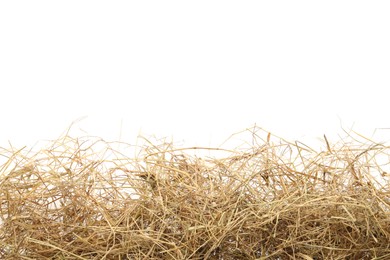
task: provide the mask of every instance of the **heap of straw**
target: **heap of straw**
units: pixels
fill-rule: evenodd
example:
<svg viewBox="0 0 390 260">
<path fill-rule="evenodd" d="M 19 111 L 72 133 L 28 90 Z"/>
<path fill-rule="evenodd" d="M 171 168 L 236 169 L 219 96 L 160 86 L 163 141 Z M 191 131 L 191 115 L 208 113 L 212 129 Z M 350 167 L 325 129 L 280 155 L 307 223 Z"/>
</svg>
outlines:
<svg viewBox="0 0 390 260">
<path fill-rule="evenodd" d="M 146 143 L 138 148 L 136 156 L 130 157 L 112 148 L 112 144 L 97 139 L 62 137 L 35 154 L 22 149 L 1 148 L 0 155 L 5 159 L 0 168 L 0 259 L 251 259 L 390 259 L 390 198 L 389 181 L 385 169 L 389 160 L 389 147 L 369 140 L 331 143 L 324 139 L 324 149 L 317 151 L 301 144 L 288 142 L 257 129 L 252 132 L 253 142 L 248 147 L 229 150 L 206 148 L 176 148 L 170 143 Z M 192 152 L 204 149 L 210 156 L 197 156 Z M 224 156 L 211 156 L 222 151 Z"/>
</svg>

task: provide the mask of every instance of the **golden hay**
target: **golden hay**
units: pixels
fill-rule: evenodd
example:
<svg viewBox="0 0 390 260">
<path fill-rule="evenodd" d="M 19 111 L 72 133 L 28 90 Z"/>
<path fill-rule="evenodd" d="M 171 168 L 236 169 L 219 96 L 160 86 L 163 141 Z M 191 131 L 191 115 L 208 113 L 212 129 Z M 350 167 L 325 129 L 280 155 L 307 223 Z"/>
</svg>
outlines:
<svg viewBox="0 0 390 260">
<path fill-rule="evenodd" d="M 133 158 L 113 149 L 111 144 L 95 138 L 72 138 L 66 135 L 35 154 L 22 150 L 2 149 L 0 155 L 6 159 L 0 168 L 0 259 L 257 259 L 390 259 L 390 199 L 389 182 L 385 168 L 389 165 L 380 165 L 379 160 L 389 163 L 389 147 L 367 140 L 362 142 L 350 137 L 351 142 L 330 143 L 324 137 L 324 150 L 319 152 L 298 143 L 291 143 L 254 128 L 252 144 L 246 149 L 224 150 L 220 148 L 200 148 L 176 149 L 169 143 L 154 144 L 150 143 L 137 147 L 139 154 Z M 210 153 L 225 152 L 223 157 L 194 156 L 191 152 L 204 149 Z"/>
</svg>

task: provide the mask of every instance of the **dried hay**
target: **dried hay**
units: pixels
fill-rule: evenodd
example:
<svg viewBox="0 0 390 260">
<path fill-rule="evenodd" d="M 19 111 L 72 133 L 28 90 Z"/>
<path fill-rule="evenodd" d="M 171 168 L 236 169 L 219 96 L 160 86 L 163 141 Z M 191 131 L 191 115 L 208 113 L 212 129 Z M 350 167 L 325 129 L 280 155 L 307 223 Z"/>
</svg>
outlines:
<svg viewBox="0 0 390 260">
<path fill-rule="evenodd" d="M 175 149 L 172 144 L 163 142 L 158 145 L 147 143 L 139 147 L 139 154 L 131 158 L 113 149 L 111 144 L 95 138 L 72 138 L 66 135 L 34 155 L 23 150 L 2 149 L 0 153 L 5 160 L 0 169 L 0 259 L 256 259 L 390 259 L 390 201 L 389 181 L 384 170 L 389 162 L 389 147 L 368 140 L 360 141 L 352 137 L 333 145 L 324 139 L 324 151 L 318 152 L 299 143 L 293 143 L 274 137 L 260 129 L 253 129 L 250 147 L 230 151 L 221 149 L 201 148 Z M 225 153 L 223 157 L 199 157 L 190 154 L 201 149 Z M 384 159 L 387 165 L 380 165 L 379 159 Z"/>
</svg>

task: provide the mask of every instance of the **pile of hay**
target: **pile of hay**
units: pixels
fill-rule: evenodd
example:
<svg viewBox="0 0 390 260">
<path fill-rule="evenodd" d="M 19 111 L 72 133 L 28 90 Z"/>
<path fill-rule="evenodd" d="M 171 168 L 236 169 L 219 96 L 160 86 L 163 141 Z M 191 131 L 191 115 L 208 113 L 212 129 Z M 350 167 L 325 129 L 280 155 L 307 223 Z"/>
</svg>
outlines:
<svg viewBox="0 0 390 260">
<path fill-rule="evenodd" d="M 54 142 L 47 148 L 33 154 L 24 150 L 1 149 L 0 154 L 4 160 L 0 168 L 0 259 L 254 259 L 390 259 L 390 196 L 389 181 L 385 170 L 389 161 L 389 147 L 367 140 L 363 142 L 354 139 L 333 144 L 324 139 L 324 149 L 317 151 L 298 143 L 290 143 L 256 128 L 249 146 L 232 150 L 205 148 L 174 148 L 172 144 L 163 142 L 157 144 L 147 143 L 136 148 L 139 153 L 132 158 L 112 148 L 112 144 L 94 138 L 73 138 L 66 136 Z M 204 149 L 212 156 L 197 156 L 192 152 Z"/>
</svg>

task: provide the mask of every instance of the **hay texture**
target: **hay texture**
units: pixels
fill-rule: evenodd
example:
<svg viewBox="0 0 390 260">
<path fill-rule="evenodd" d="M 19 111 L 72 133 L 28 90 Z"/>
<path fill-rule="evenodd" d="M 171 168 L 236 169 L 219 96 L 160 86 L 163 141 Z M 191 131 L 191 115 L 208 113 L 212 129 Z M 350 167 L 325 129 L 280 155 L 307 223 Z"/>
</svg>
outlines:
<svg viewBox="0 0 390 260">
<path fill-rule="evenodd" d="M 232 150 L 208 147 L 176 148 L 169 142 L 146 142 L 134 147 L 136 156 L 130 157 L 114 149 L 114 144 L 92 137 L 80 138 L 63 137 L 34 153 L 25 149 L 1 148 L 2 163 L 0 169 L 0 259 L 252 259 L 390 259 L 390 195 L 388 175 L 389 147 L 355 135 L 334 143 L 323 137 L 323 148 L 318 151 L 297 142 L 291 143 L 259 129 L 251 129 L 250 143 Z M 205 152 L 203 157 L 196 155 L 197 150 Z"/>
</svg>

